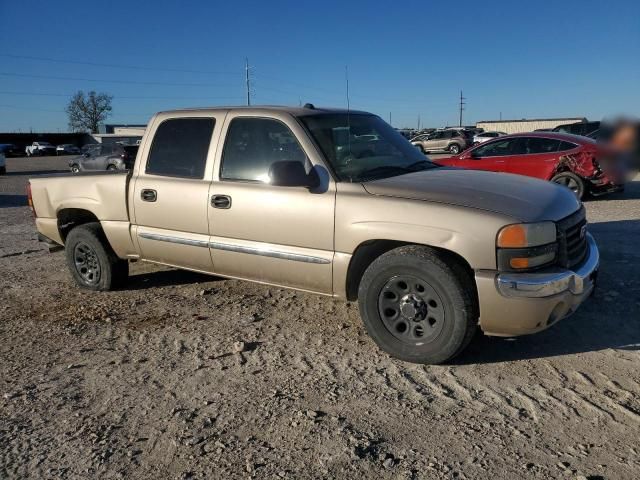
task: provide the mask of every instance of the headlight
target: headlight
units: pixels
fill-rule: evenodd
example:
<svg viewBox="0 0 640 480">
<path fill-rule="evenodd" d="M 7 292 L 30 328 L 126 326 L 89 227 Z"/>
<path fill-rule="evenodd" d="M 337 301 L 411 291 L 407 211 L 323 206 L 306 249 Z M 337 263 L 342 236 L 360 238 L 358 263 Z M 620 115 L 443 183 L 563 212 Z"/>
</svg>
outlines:
<svg viewBox="0 0 640 480">
<path fill-rule="evenodd" d="M 552 222 L 542 222 L 527 224 L 513 224 L 502 228 L 498 234 L 496 243 L 497 249 L 497 259 L 498 269 L 502 271 L 521 271 L 535 269 L 552 264 L 557 258 L 558 249 L 556 225 Z"/>
</svg>

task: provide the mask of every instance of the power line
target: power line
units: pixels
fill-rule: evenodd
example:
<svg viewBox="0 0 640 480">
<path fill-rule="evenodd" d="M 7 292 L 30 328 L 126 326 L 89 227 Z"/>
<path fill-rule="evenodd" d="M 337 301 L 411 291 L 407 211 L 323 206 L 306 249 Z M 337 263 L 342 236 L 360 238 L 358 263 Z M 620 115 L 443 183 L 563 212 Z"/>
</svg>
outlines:
<svg viewBox="0 0 640 480">
<path fill-rule="evenodd" d="M 111 95 L 116 99 L 156 99 L 179 100 L 225 99 L 232 99 L 237 100 L 243 98 L 240 96 L 212 96 L 204 95 L 196 97 L 168 96 L 131 96 Z M 40 96 L 63 97 L 69 98 L 73 96 L 73 94 L 52 93 L 28 92 L 0 91 L 0 94 L 31 96 Z"/>
<path fill-rule="evenodd" d="M 28 107 L 30 108 L 19 107 L 21 106 L 8 105 L 0 104 L 0 108 L 6 108 L 24 111 L 38 111 L 43 112 L 62 113 L 66 113 L 65 111 L 61 110 L 54 110 L 48 109 L 34 108 Z"/>
<path fill-rule="evenodd" d="M 161 71 L 183 73 L 210 74 L 233 75 L 238 75 L 240 72 L 226 71 L 195 70 L 160 67 L 154 67 L 135 65 L 129 65 L 102 63 L 51 58 L 45 57 L 30 56 L 9 54 L 0 54 L 0 56 L 10 58 L 59 63 L 80 65 L 111 68 L 132 69 L 150 71 Z"/>
<path fill-rule="evenodd" d="M 66 111 L 62 110 L 45 109 L 32 107 L 27 107 L 12 105 L 0 104 L 0 109 L 5 108 L 21 111 L 27 111 L 25 112 L 33 111 L 42 112 L 59 113 L 67 113 Z M 129 115 L 133 114 L 145 117 L 151 117 L 156 111 L 152 111 L 150 112 L 131 112 L 125 113 Z M 120 121 L 126 123 L 141 123 L 143 122 L 131 121 L 126 121 L 128 122 Z"/>
<path fill-rule="evenodd" d="M 229 85 L 224 86 L 202 83 L 184 83 L 162 82 L 146 82 L 126 80 L 113 80 L 97 79 L 83 78 L 63 77 L 44 75 L 16 74 L 16 73 L 0 72 L 0 75 L 27 78 L 33 78 L 48 79 L 70 81 L 103 82 L 104 83 L 133 84 L 138 85 L 150 85 L 173 86 L 177 86 L 217 88 L 229 88 Z"/>
</svg>

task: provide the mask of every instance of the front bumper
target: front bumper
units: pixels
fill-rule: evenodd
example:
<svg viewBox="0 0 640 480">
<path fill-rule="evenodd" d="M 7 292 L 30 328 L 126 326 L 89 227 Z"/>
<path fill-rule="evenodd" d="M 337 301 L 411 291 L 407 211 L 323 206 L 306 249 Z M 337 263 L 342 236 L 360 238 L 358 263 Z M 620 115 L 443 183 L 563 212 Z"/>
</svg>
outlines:
<svg viewBox="0 0 640 480">
<path fill-rule="evenodd" d="M 480 326 L 487 335 L 514 336 L 535 333 L 545 329 L 574 312 L 594 290 L 599 264 L 599 254 L 597 246 L 592 236 L 587 234 L 589 253 L 584 263 L 576 271 L 560 269 L 538 273 L 500 273 L 493 271 L 480 271 L 476 273 L 476 279 L 480 309 Z"/>
</svg>

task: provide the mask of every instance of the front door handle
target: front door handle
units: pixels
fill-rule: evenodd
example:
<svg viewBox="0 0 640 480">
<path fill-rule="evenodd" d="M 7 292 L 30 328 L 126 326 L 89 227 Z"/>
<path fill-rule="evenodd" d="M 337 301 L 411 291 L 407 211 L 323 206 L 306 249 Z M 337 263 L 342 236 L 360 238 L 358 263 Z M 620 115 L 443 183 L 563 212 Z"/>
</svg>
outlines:
<svg viewBox="0 0 640 480">
<path fill-rule="evenodd" d="M 211 206 L 215 208 L 223 209 L 227 209 L 231 208 L 231 197 L 227 195 L 213 195 L 211 198 Z"/>
<path fill-rule="evenodd" d="M 155 202 L 157 199 L 157 194 L 156 190 L 148 189 L 143 189 L 141 192 L 141 198 L 143 201 L 150 202 Z"/>
</svg>

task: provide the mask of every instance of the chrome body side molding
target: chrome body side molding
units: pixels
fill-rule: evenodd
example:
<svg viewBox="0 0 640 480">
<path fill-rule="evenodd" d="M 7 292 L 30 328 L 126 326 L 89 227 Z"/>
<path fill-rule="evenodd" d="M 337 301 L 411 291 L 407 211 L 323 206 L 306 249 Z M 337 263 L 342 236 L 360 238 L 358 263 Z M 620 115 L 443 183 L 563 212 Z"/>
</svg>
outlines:
<svg viewBox="0 0 640 480">
<path fill-rule="evenodd" d="M 210 242 L 180 237 L 150 233 L 139 233 L 140 237 L 146 239 L 186 245 L 209 248 L 226 251 L 264 256 L 268 257 L 314 264 L 330 264 L 330 260 L 324 258 L 294 253 L 280 251 L 269 248 L 262 248 L 245 246 L 216 242 Z"/>
<path fill-rule="evenodd" d="M 200 240 L 190 239 L 182 237 L 171 236 L 144 232 L 139 234 L 140 237 L 147 239 L 167 242 L 192 246 L 205 247 L 205 248 L 209 246 L 209 242 L 204 240 Z"/>
<path fill-rule="evenodd" d="M 260 248 L 236 245 L 217 242 L 212 242 L 208 245 L 212 248 L 220 250 L 264 256 L 307 263 L 322 264 L 327 264 L 331 263 L 330 260 L 318 257 L 279 251 L 268 248 Z"/>
</svg>

